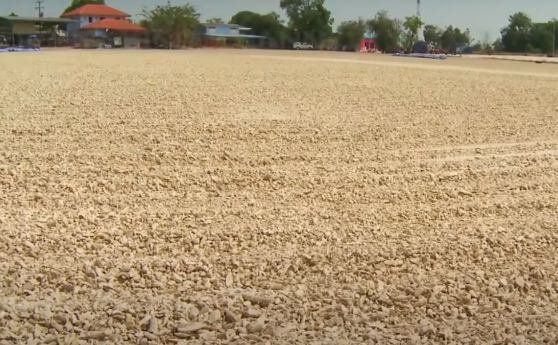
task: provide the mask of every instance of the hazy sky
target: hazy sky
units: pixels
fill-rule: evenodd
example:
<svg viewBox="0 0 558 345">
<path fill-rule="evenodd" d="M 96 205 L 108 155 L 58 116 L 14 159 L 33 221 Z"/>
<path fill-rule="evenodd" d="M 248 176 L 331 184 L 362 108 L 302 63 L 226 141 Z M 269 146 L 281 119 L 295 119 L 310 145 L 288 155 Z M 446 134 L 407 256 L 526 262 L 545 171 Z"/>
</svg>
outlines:
<svg viewBox="0 0 558 345">
<path fill-rule="evenodd" d="M 469 27 L 475 38 L 482 40 L 488 32 L 490 40 L 495 40 L 499 35 L 499 30 L 506 25 L 509 15 L 520 10 L 526 12 L 536 21 L 546 21 L 553 18 L 558 18 L 558 0 L 422 0 L 422 15 L 425 22 L 443 26 L 453 24 L 464 28 Z M 391 15 L 403 18 L 416 12 L 416 0 L 326 0 L 326 6 L 332 11 L 336 25 L 342 21 L 359 17 L 370 18 L 379 10 L 387 10 Z M 171 4 L 181 4 L 189 2 L 195 6 L 204 18 L 217 17 L 228 19 L 235 13 L 241 10 L 249 9 L 258 12 L 276 11 L 283 15 L 279 7 L 280 0 L 171 0 Z M 21 15 L 36 15 L 35 0 L 0 0 L 0 14 L 6 15 L 13 11 Z M 167 0 L 106 0 L 108 4 L 135 15 L 141 12 L 142 8 L 149 8 L 157 4 L 165 4 Z M 71 1 L 67 0 L 44 0 L 46 9 L 45 16 L 58 16 Z"/>
</svg>

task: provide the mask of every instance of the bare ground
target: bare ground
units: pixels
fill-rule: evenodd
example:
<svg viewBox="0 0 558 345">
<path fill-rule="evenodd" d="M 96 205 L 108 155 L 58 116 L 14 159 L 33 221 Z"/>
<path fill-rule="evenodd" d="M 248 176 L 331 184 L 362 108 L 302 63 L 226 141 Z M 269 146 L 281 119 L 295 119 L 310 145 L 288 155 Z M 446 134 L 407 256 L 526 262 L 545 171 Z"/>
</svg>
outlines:
<svg viewBox="0 0 558 345">
<path fill-rule="evenodd" d="M 351 54 L 200 50 L 187 52 L 145 51 L 52 51 L 35 54 L 1 54 L 3 73 L 0 115 L 0 344 L 194 343 L 437 344 L 554 344 L 558 342 L 558 94 L 555 66 L 484 60 L 425 61 Z"/>
</svg>

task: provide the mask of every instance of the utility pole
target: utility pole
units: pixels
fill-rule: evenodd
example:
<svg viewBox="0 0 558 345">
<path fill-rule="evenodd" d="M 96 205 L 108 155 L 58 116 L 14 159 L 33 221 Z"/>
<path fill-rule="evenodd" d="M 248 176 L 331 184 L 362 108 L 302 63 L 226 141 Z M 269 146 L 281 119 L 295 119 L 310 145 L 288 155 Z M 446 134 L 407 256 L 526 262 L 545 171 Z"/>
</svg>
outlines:
<svg viewBox="0 0 558 345">
<path fill-rule="evenodd" d="M 421 20 L 422 20 L 421 15 L 421 0 L 417 0 L 417 8 L 416 17 Z M 421 32 L 420 29 L 417 35 L 417 38 L 418 40 L 422 40 L 424 38 L 422 34 L 421 36 Z"/>
<path fill-rule="evenodd" d="M 38 10 L 38 17 L 42 18 L 44 15 L 44 0 L 36 0 L 35 3 L 36 4 L 35 9 Z"/>
</svg>

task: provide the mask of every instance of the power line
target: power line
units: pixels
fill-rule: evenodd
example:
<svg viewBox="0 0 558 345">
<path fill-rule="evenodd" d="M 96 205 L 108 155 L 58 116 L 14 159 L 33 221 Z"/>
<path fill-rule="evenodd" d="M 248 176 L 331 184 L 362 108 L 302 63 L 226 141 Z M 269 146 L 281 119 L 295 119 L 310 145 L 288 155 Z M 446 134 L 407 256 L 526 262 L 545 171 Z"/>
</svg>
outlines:
<svg viewBox="0 0 558 345">
<path fill-rule="evenodd" d="M 38 10 L 38 17 L 43 17 L 44 15 L 44 0 L 36 0 L 35 3 L 36 4 L 35 9 Z"/>
</svg>

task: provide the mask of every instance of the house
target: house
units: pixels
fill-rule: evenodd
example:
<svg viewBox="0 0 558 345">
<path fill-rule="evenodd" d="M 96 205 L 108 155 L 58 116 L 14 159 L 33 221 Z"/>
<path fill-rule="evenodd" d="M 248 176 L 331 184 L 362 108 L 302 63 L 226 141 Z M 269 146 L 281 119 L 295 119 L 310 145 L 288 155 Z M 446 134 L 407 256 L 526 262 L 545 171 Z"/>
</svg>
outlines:
<svg viewBox="0 0 558 345">
<path fill-rule="evenodd" d="M 201 41 L 202 46 L 209 47 L 214 47 L 233 46 L 237 47 L 252 46 L 259 46 L 265 41 L 266 37 L 264 36 L 250 34 L 251 28 L 244 27 L 236 24 L 202 24 L 198 31 Z"/>
<path fill-rule="evenodd" d="M 12 46 L 20 46 L 35 45 L 38 43 L 30 43 L 33 41 L 55 46 L 64 42 L 57 42 L 60 38 L 57 31 L 64 29 L 65 25 L 71 25 L 73 22 L 69 19 L 60 18 L 38 17 L 6 16 L 0 16 L 0 41 L 5 41 L 4 44 L 8 44 Z"/>
<path fill-rule="evenodd" d="M 103 46 L 134 48 L 139 48 L 143 40 L 146 29 L 139 25 L 133 23 L 127 18 L 131 17 L 129 14 L 115 8 L 106 5 L 98 4 L 87 4 L 78 8 L 63 14 L 62 18 L 68 18 L 72 20 L 72 24 L 68 24 L 67 29 L 69 38 L 76 46 L 84 48 L 95 48 Z"/>
<path fill-rule="evenodd" d="M 366 32 L 360 42 L 360 46 L 359 51 L 367 53 L 372 52 L 376 52 L 377 50 L 377 43 L 375 34 L 371 32 Z"/>
</svg>

